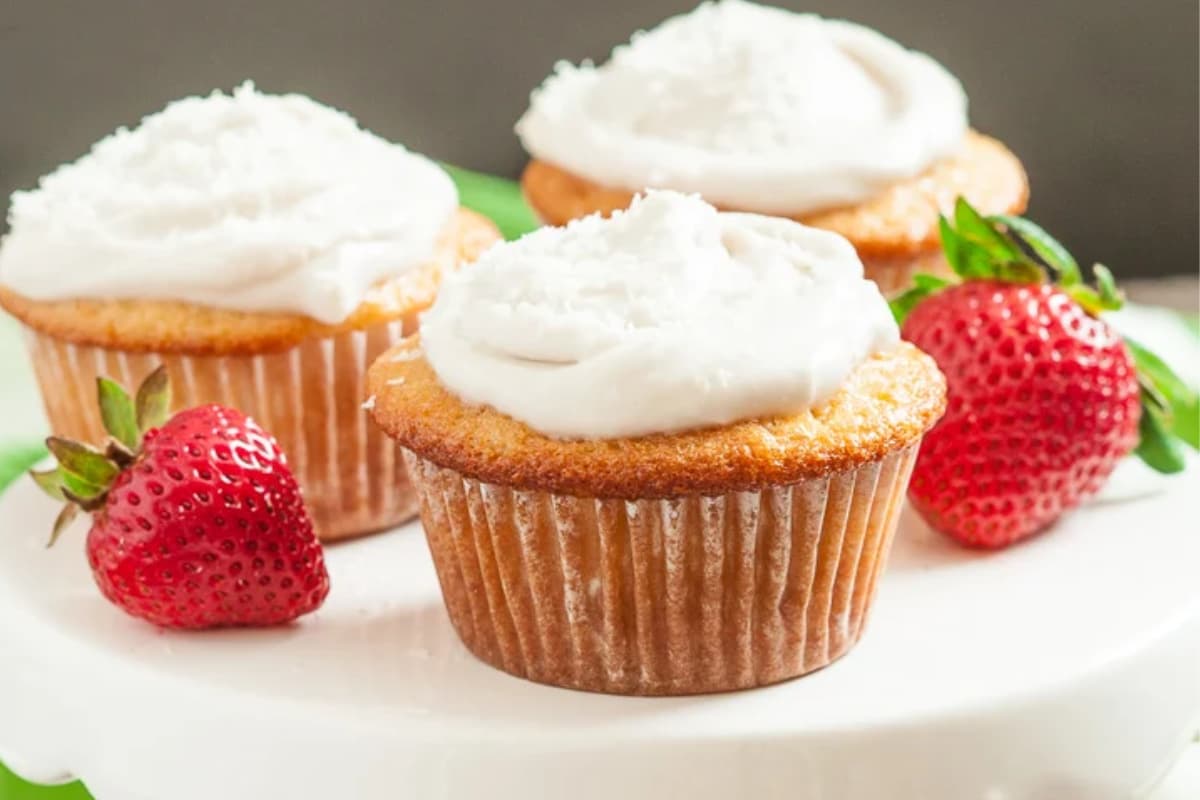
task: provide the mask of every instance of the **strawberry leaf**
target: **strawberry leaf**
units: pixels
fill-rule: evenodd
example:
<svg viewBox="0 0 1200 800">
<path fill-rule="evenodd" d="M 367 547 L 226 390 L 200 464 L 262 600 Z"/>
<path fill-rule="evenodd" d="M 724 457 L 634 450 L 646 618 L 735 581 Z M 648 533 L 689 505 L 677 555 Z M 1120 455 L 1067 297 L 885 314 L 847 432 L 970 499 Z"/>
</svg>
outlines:
<svg viewBox="0 0 1200 800">
<path fill-rule="evenodd" d="M 1125 300 L 1124 293 L 1117 288 L 1114 277 L 1109 269 L 1101 263 L 1093 264 L 1093 269 L 1100 298 L 1105 310 L 1119 310 L 1124 304 Z"/>
<path fill-rule="evenodd" d="M 1014 261 L 996 264 L 995 278 L 1012 283 L 1040 283 L 1044 281 L 1045 276 L 1041 267 L 1027 261 Z"/>
<path fill-rule="evenodd" d="M 987 279 L 996 277 L 993 258 L 986 247 L 968 238 L 955 229 L 945 217 L 939 217 L 939 226 L 943 247 L 943 251 L 955 274 L 964 279 Z"/>
<path fill-rule="evenodd" d="M 1092 316 L 1098 316 L 1104 309 L 1104 301 L 1096 290 L 1086 284 L 1080 283 L 1063 289 L 1074 301 Z"/>
<path fill-rule="evenodd" d="M 930 274 L 918 273 L 912 277 L 914 286 L 932 292 L 939 290 L 948 286 L 953 285 L 953 281 Z"/>
<path fill-rule="evenodd" d="M 89 500 L 103 495 L 106 491 L 105 487 L 96 485 L 84 480 L 73 474 L 60 470 L 62 481 L 64 498 L 69 500 L 73 497 Z"/>
<path fill-rule="evenodd" d="M 1194 393 L 1190 398 L 1181 399 L 1177 398 L 1174 405 L 1171 431 L 1178 438 L 1196 450 L 1200 450 L 1200 401 Z"/>
<path fill-rule="evenodd" d="M 47 548 L 53 547 L 67 527 L 76 519 L 80 510 L 79 506 L 69 503 L 62 508 L 57 517 L 53 526 L 51 536 L 47 544 Z"/>
<path fill-rule="evenodd" d="M 107 378 L 101 377 L 97 379 L 97 391 L 102 422 L 105 429 L 113 438 L 132 449 L 138 448 L 140 438 L 133 403 L 127 392 L 117 383 Z"/>
<path fill-rule="evenodd" d="M 963 197 L 959 196 L 956 201 L 954 214 L 955 224 L 958 234 L 970 240 L 977 245 L 983 247 L 994 261 L 1004 263 L 1024 260 L 1024 255 L 1018 246 L 1001 231 L 997 229 L 997 224 L 986 219 Z"/>
<path fill-rule="evenodd" d="M 1029 257 L 1017 241 L 1012 238 L 996 220 L 983 217 L 964 197 L 956 199 L 953 225 L 944 217 L 939 217 L 939 229 L 945 257 L 956 274 L 965 279 L 997 280 L 1016 283 L 1042 283 L 1045 279 L 1044 268 Z"/>
<path fill-rule="evenodd" d="M 71 482 L 66 479 L 75 478 L 92 488 L 105 488 L 119 475 L 119 468 L 101 452 L 90 446 L 57 436 L 51 436 L 46 441 L 46 446 L 59 462 L 60 467 L 64 474 L 64 483 L 73 489 Z"/>
<path fill-rule="evenodd" d="M 939 214 L 939 233 L 943 254 L 955 274 L 962 275 L 964 266 L 964 255 L 962 251 L 962 241 L 947 219 Z"/>
<path fill-rule="evenodd" d="M 140 435 L 152 428 L 160 427 L 167 421 L 171 398 L 170 384 L 165 367 L 160 365 L 143 382 L 137 391 L 136 408 L 136 420 Z"/>
<path fill-rule="evenodd" d="M 1125 342 L 1135 362 L 1139 380 L 1143 387 L 1143 405 L 1149 403 L 1155 406 L 1160 418 L 1167 427 L 1168 432 L 1182 440 L 1194 449 L 1200 449 L 1200 395 L 1172 370 L 1162 359 L 1134 340 L 1125 337 Z"/>
<path fill-rule="evenodd" d="M 1059 282 L 1064 288 L 1082 283 L 1082 275 L 1078 264 L 1065 247 L 1037 224 L 1025 218 L 1011 215 L 997 215 L 989 218 L 1007 227 L 1011 233 L 1016 235 L 1040 259 L 1058 275 Z"/>
<path fill-rule="evenodd" d="M 932 275 L 919 274 L 913 277 L 914 286 L 900 295 L 889 301 L 889 306 L 898 325 L 902 325 L 909 314 L 915 306 L 932 294 L 951 284 L 952 282 Z"/>
<path fill-rule="evenodd" d="M 1143 402 L 1143 411 L 1139 425 L 1140 440 L 1135 452 L 1148 466 L 1161 473 L 1172 474 L 1183 471 L 1186 466 L 1186 459 L 1179 441 L 1170 433 L 1168 423 L 1164 420 L 1162 412 L 1153 404 Z"/>
<path fill-rule="evenodd" d="M 107 492 L 101 492 L 93 496 L 81 496 L 73 492 L 68 488 L 64 488 L 63 493 L 66 500 L 71 504 L 86 512 L 92 512 L 100 508 L 105 504 L 107 497 Z"/>
<path fill-rule="evenodd" d="M 44 471 L 30 471 L 29 475 L 40 489 L 53 499 L 62 502 L 66 499 L 63 494 L 63 475 L 59 469 L 55 468 Z"/>
</svg>

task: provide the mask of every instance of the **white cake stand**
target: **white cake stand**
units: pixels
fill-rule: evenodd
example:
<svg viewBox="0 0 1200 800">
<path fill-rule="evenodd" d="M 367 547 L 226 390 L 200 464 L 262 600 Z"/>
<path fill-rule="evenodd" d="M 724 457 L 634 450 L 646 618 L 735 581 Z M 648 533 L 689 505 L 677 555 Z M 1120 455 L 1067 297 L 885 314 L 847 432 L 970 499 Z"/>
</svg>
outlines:
<svg viewBox="0 0 1200 800">
<path fill-rule="evenodd" d="M 125 617 L 103 602 L 85 571 L 80 524 L 51 552 L 43 547 L 53 508 L 25 481 L 0 500 L 0 760 L 30 779 L 48 783 L 80 776 L 99 800 L 393 800 L 397 798 L 655 798 L 786 798 L 794 800 L 1090 800 L 1127 797 L 1150 786 L 1192 735 L 1200 714 L 1200 539 L 1196 471 L 1157 487 L 1133 470 L 1118 483 L 1121 492 L 1151 495 L 1097 504 L 1076 513 L 1052 533 L 997 555 L 965 551 L 930 533 L 911 515 L 905 519 L 869 631 L 855 652 L 821 673 L 775 687 L 729 695 L 671 699 L 605 697 L 543 687 L 509 677 L 474 660 L 456 640 L 442 608 L 424 541 L 416 525 L 329 551 L 334 591 L 321 613 L 285 630 L 182 635 L 162 633 Z"/>
</svg>

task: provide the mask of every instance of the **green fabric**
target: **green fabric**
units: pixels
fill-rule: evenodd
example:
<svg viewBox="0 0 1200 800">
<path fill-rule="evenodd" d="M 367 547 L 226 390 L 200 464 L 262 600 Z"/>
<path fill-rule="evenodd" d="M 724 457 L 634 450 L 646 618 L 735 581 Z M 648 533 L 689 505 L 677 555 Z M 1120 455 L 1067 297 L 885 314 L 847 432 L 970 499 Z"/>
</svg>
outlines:
<svg viewBox="0 0 1200 800">
<path fill-rule="evenodd" d="M 40 461 L 45 455 L 45 448 L 40 443 L 20 443 L 2 442 L 0 446 L 0 490 L 4 489 L 14 480 L 25 473 L 30 468 Z M 5 799 L 0 795 L 0 800 Z"/>
<path fill-rule="evenodd" d="M 460 196 L 460 202 L 465 206 L 491 218 L 496 224 L 505 238 L 511 240 L 540 226 L 537 218 L 525 202 L 519 185 L 513 181 L 479 173 L 450 165 L 443 165 L 456 183 Z"/>
<path fill-rule="evenodd" d="M 91 800 L 91 797 L 81 784 L 77 783 L 56 787 L 35 786 L 24 781 L 12 774 L 0 763 L 0 800 Z"/>
</svg>

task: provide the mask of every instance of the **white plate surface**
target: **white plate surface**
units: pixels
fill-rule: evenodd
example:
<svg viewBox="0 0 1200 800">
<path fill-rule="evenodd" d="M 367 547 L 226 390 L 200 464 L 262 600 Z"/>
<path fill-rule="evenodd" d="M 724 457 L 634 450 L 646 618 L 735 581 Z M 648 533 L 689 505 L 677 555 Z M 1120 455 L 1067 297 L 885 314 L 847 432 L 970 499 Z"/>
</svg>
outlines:
<svg viewBox="0 0 1200 800">
<path fill-rule="evenodd" d="M 986 554 L 959 549 L 907 514 L 865 639 L 849 656 L 820 673 L 776 687 L 720 696 L 666 699 L 607 697 L 541 687 L 496 672 L 474 660 L 457 641 L 440 604 L 435 576 L 418 526 L 329 550 L 333 593 L 323 611 L 288 629 L 181 635 L 160 632 L 124 617 L 101 600 L 86 571 L 79 523 L 52 552 L 42 548 L 54 506 L 23 481 L 0 500 L 0 687 L 0 759 L 30 778 L 46 782 L 81 776 L 99 800 L 299 800 L 425 798 L 713 798 L 746 797 L 808 800 L 1106 800 L 1148 788 L 1188 741 L 1200 716 L 1200 505 L 1195 469 L 1149 491 L 1144 485 L 1079 511 L 1048 534 L 1002 553 Z"/>
</svg>

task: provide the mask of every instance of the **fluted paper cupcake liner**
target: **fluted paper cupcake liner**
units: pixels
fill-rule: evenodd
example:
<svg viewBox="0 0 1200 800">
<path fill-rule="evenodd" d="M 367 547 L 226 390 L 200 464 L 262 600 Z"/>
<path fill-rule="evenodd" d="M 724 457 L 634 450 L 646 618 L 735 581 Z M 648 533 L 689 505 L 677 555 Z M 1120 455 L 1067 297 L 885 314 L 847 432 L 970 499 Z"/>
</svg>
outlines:
<svg viewBox="0 0 1200 800">
<path fill-rule="evenodd" d="M 754 492 L 639 500 L 580 498 L 482 483 L 405 451 L 405 461 L 419 493 L 422 519 L 451 621 L 467 647 L 483 661 L 517 676 L 552 685 L 609 693 L 663 695 L 726 691 L 770 684 L 820 669 L 847 652 L 861 636 L 894 533 L 916 452 L 916 444 L 856 470 Z"/>
<path fill-rule="evenodd" d="M 376 357 L 403 337 L 402 323 L 398 322 L 311 340 L 279 352 L 245 356 L 193 356 L 169 353 L 138 353 L 72 344 L 29 330 L 27 339 L 52 432 L 95 442 L 104 437 L 96 399 L 95 377 L 105 375 L 131 388 L 161 363 L 166 366 L 171 378 L 176 409 L 213 402 L 235 407 L 253 418 L 277 438 L 301 486 L 318 534 L 325 540 L 344 538 L 389 528 L 416 514 L 416 495 L 407 478 L 399 447 L 370 423 L 362 408 L 367 368 Z"/>
</svg>

